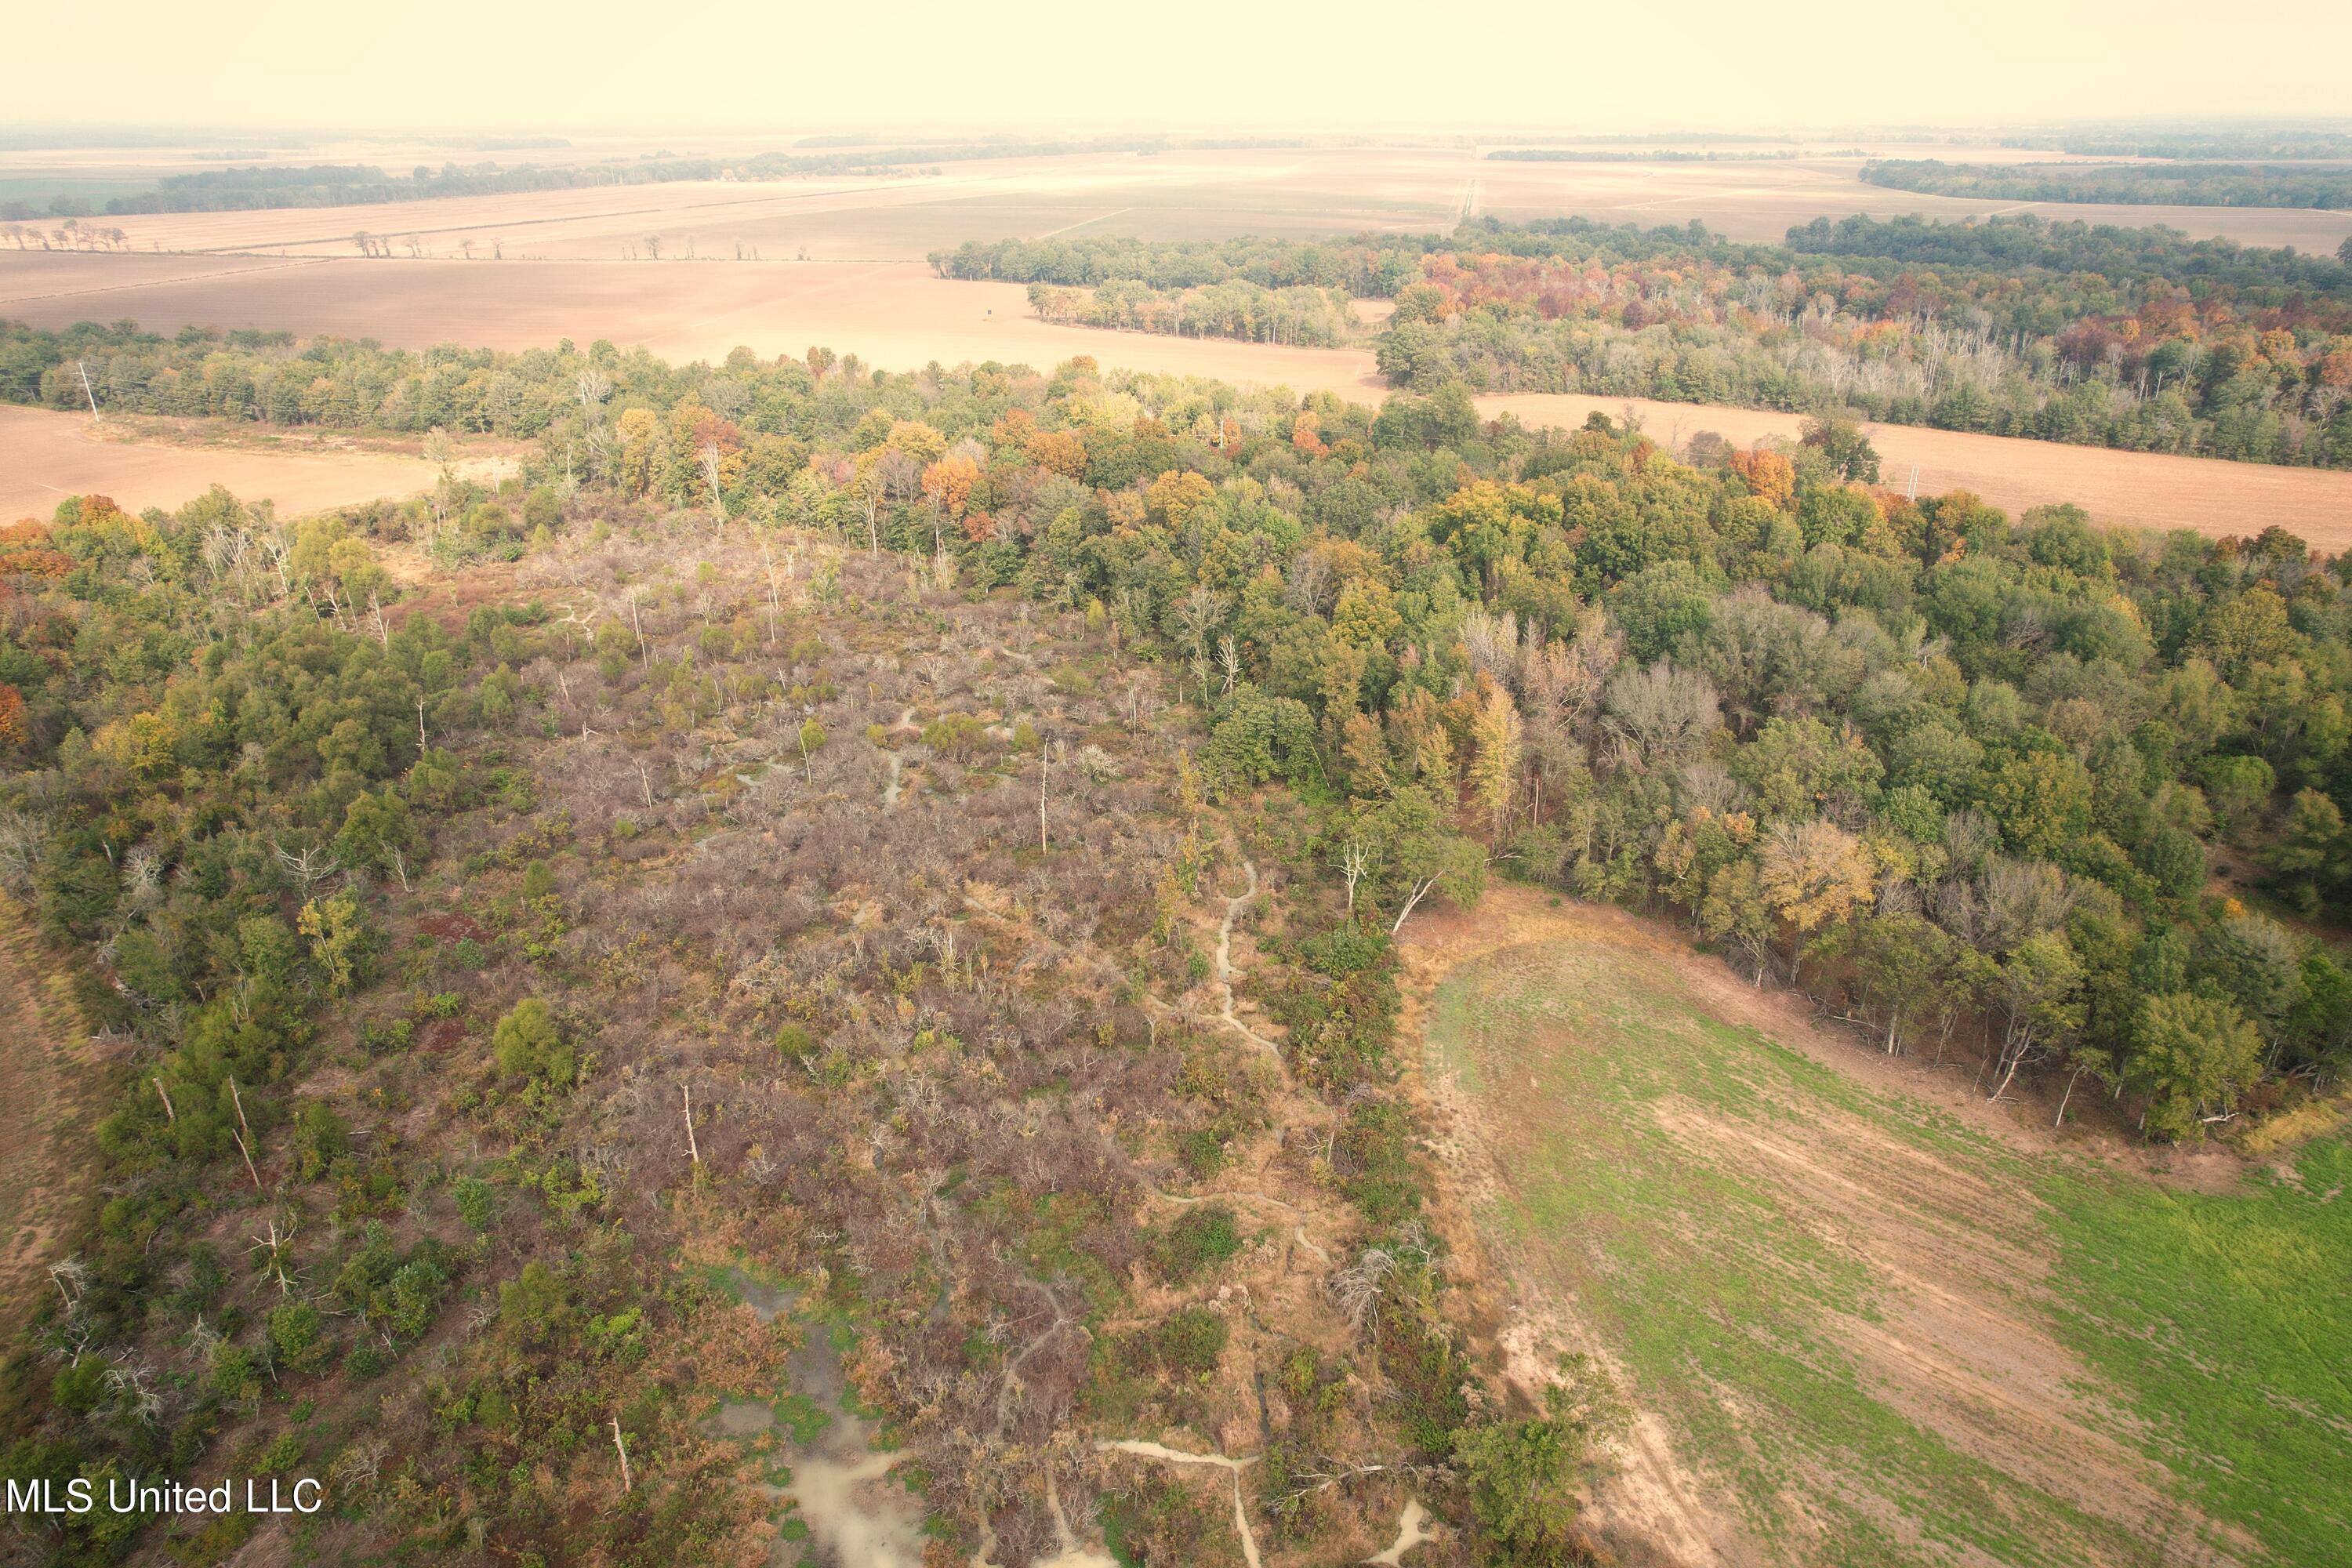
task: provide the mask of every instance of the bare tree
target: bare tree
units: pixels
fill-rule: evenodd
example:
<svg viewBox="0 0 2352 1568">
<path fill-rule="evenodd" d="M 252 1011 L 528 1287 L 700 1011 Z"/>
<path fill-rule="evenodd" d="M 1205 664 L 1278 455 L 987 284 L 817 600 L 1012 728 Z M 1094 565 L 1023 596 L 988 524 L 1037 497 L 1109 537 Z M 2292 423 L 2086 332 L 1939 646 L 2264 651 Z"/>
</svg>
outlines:
<svg viewBox="0 0 2352 1568">
<path fill-rule="evenodd" d="M 275 855 L 283 869 L 300 883 L 306 901 L 313 896 L 318 886 L 340 873 L 341 868 L 331 854 L 321 848 L 307 847 L 297 852 L 273 841 Z"/>
<path fill-rule="evenodd" d="M 722 470 L 723 456 L 716 440 L 704 442 L 699 452 L 699 464 L 709 492 L 716 521 L 714 532 L 723 532 L 727 516 L 722 484 Z"/>
<path fill-rule="evenodd" d="M 1347 910 L 1351 916 L 1356 904 L 1359 885 L 1372 865 L 1372 856 L 1370 847 L 1358 838 L 1350 837 L 1342 844 L 1339 856 L 1334 864 L 1343 876 L 1347 890 Z"/>
<path fill-rule="evenodd" d="M 1622 669 L 1606 688 L 1607 725 L 1618 763 L 1637 772 L 1676 766 L 1692 755 L 1721 721 L 1715 687 L 1701 674 L 1678 669 L 1663 658 L 1645 669 Z"/>
<path fill-rule="evenodd" d="M 1175 606 L 1176 616 L 1193 652 L 1199 655 L 1203 649 L 1209 630 L 1222 619 L 1225 606 L 1223 596 L 1204 584 L 1196 584 Z"/>
</svg>

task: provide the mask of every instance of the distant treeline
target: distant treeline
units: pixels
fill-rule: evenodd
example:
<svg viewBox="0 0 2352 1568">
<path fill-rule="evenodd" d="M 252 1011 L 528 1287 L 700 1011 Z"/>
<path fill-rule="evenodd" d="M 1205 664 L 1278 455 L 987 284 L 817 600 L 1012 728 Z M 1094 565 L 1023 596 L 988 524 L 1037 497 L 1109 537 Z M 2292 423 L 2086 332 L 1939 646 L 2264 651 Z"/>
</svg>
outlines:
<svg viewBox="0 0 2352 1568">
<path fill-rule="evenodd" d="M 2204 132 L 2151 129 L 2002 138 L 2000 145 L 2016 149 L 2053 151 L 2094 157 L 2136 157 L 2188 160 L 2322 160 L 2352 159 L 2352 131 L 2279 127 Z"/>
<path fill-rule="evenodd" d="M 1949 196 L 2020 201 L 2217 206 L 2270 206 L 2331 210 L 2352 208 L 2352 168 L 2284 168 L 2261 164 L 2196 163 L 2071 166 L 1946 163 L 1937 159 L 1870 162 L 1860 175 L 1865 182 L 1889 188 Z"/>
<path fill-rule="evenodd" d="M 1788 269 L 1808 256 L 1832 255 L 1882 275 L 1921 266 L 2015 273 L 2020 269 L 2098 274 L 2120 289 L 2163 279 L 2206 291 L 2223 287 L 2268 307 L 2304 293 L 2352 300 L 2352 263 L 2285 248 L 2251 247 L 2225 239 L 2196 240 L 2165 226 L 2128 227 L 2021 215 L 1965 223 L 1933 223 L 1916 217 L 1822 219 L 1790 228 L 1782 245 L 1730 241 L 1697 224 L 1645 228 L 1573 217 L 1511 223 L 1475 218 L 1449 233 L 1365 234 L 1333 239 L 1150 240 L 1104 237 L 966 242 L 954 250 L 931 252 L 929 260 L 941 278 L 1092 286 L 1113 279 L 1136 279 L 1160 288 L 1188 288 L 1238 278 L 1266 287 L 1344 287 L 1359 298 L 1388 298 L 1420 278 L 1420 258 L 1439 252 L 1471 251 L 1526 258 L 1589 257 L 1612 263 L 1695 258 L 1726 267 Z"/>
<path fill-rule="evenodd" d="M 494 163 L 423 166 L 401 176 L 370 165 L 254 166 L 164 177 L 154 190 L 109 199 L 103 210 L 113 216 L 165 212 L 230 211 L 416 202 L 439 198 L 727 178 L 759 180 L 890 171 L 956 162 L 1107 153 L 1297 146 L 1301 143 L 1244 138 L 1175 140 L 1160 136 L 1057 142 L 992 141 L 801 153 L 768 153 L 740 159 L 660 156 L 592 163 L 503 166 Z"/>
<path fill-rule="evenodd" d="M 2352 267 L 2340 260 L 2137 229 L 2019 216 L 1960 225 L 1860 218 L 1798 226 L 1780 246 L 1735 243 L 1696 225 L 1648 229 L 1570 218 L 1515 225 L 1474 220 L 1449 235 L 1365 236 L 1333 241 L 1159 242 L 1110 238 L 971 244 L 930 258 L 942 277 L 1027 281 L 1048 317 L 1137 329 L 1314 343 L 1344 340 L 1348 318 L 1286 307 L 1274 291 L 1334 289 L 1398 300 L 1376 352 L 1391 384 L 1429 394 L 1456 383 L 1474 392 L 1555 392 L 1748 405 L 2084 444 L 2287 464 L 2352 466 Z"/>
<path fill-rule="evenodd" d="M 2098 237 L 2075 225 L 1932 226 L 1858 220 L 1792 230 L 1788 247 L 1735 246 L 1672 231 L 1544 234 L 1552 254 L 1482 247 L 1489 234 L 1466 230 L 1458 247 L 1425 256 L 1423 280 L 1402 290 L 1378 355 L 1391 384 L 1426 392 L 1459 380 L 1475 391 L 1568 393 L 1748 405 L 2083 444 L 2285 464 L 2352 466 L 2352 268 L 2311 258 L 2194 245 L 2171 236 Z M 2165 258 L 2192 260 L 2206 271 L 2157 269 Z M 2116 264 L 2113 277 L 2084 265 L 2102 254 Z M 1969 255 L 1981 243 L 2007 258 L 1987 262 Z M 1938 252 L 1968 259 L 1929 264 Z"/>
<path fill-rule="evenodd" d="M 1917 264 L 2003 270 L 2023 268 L 2095 273 L 2121 288 L 2163 279 L 2193 288 L 2256 291 L 2292 290 L 2343 299 L 2352 295 L 2352 258 L 2317 256 L 2286 247 L 2245 247 L 2227 238 L 2192 239 L 2180 230 L 2163 226 L 2126 226 L 2019 215 L 1966 223 L 1933 223 L 1913 216 L 1884 220 L 1854 216 L 1833 225 L 1824 217 L 1788 230 L 1787 244 L 1794 251 Z"/>
<path fill-rule="evenodd" d="M 1800 155 L 1796 150 L 1757 151 L 1633 150 L 1601 150 L 1561 148 L 1514 148 L 1491 151 L 1484 156 L 1495 160 L 1541 162 L 1628 163 L 1748 161 L 1792 160 Z"/>
<path fill-rule="evenodd" d="M 932 251 L 928 258 L 940 278 L 1093 287 L 1116 279 L 1133 279 L 1160 289 L 1192 289 L 1238 279 L 1268 289 L 1304 287 L 1344 289 L 1357 297 L 1387 298 L 1419 276 L 1419 257 L 1444 240 L 1436 235 L 1417 237 L 1366 235 L 1345 240 L 1305 241 L 1249 237 L 1219 241 L 1160 241 L 1118 237 L 1013 239 L 986 244 L 969 240 L 953 251 Z"/>
</svg>

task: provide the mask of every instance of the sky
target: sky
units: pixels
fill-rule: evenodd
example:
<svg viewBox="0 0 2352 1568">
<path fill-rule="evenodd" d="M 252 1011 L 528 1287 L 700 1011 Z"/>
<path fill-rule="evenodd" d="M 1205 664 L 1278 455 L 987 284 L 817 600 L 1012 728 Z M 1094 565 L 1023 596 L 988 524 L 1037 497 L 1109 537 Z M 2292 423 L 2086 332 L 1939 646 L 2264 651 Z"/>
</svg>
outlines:
<svg viewBox="0 0 2352 1568">
<path fill-rule="evenodd" d="M 6 28 L 16 61 L 0 122 L 18 131 L 64 124 L 331 127 L 390 131 L 978 128 L 1373 130 L 1391 127 L 1649 131 L 2054 121 L 2089 118 L 2352 115 L 2352 3 L 2299 0 L 2230 10 L 2201 0 L 1981 0 L 1970 5 L 1821 0 L 1780 6 L 1701 0 L 1654 7 L 1500 0 L 1467 6 L 1370 0 L 1349 6 L 1024 3 L 993 6 L 929 0 L 817 7 L 786 0 L 649 5 L 642 0 L 417 0 L 385 7 L 268 0 L 202 6 L 181 0 L 116 0 L 108 5 L 14 5 Z"/>
</svg>

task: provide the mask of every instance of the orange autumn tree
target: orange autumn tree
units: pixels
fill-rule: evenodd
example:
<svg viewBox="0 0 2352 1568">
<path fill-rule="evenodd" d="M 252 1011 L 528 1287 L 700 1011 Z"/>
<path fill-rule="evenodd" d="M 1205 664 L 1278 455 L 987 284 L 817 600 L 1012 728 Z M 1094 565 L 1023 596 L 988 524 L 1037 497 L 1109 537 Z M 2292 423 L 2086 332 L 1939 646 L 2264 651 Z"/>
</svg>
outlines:
<svg viewBox="0 0 2352 1568">
<path fill-rule="evenodd" d="M 25 575 L 61 578 L 71 569 L 72 560 L 51 546 L 51 533 L 47 526 L 30 518 L 0 528 L 0 577 Z"/>
<path fill-rule="evenodd" d="M 1786 456 L 1767 450 L 1734 451 L 1728 459 L 1731 468 L 1741 477 L 1753 495 L 1781 510 L 1789 509 L 1793 500 L 1795 482 L 1794 466 Z"/>
<path fill-rule="evenodd" d="M 960 522 L 965 514 L 982 471 L 976 459 L 963 453 L 952 453 L 929 465 L 922 472 L 921 486 L 924 495 Z"/>
</svg>

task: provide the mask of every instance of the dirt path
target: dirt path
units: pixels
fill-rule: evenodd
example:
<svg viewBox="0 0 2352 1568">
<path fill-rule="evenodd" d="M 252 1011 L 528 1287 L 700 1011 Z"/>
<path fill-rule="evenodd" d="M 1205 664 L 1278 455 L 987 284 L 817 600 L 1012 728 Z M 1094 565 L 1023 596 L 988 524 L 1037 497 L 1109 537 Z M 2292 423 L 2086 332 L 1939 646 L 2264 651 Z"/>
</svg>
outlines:
<svg viewBox="0 0 2352 1568">
<path fill-rule="evenodd" d="M 92 1131 L 100 1068 L 68 982 L 37 944 L 20 909 L 0 897 L 0 1343 L 7 1342 L 49 1289 L 44 1273 L 61 1255 L 61 1239 L 95 1174 Z"/>
<path fill-rule="evenodd" d="M 1236 973 L 1230 959 L 1233 929 L 1243 910 L 1259 895 L 1258 877 L 1253 862 L 1244 859 L 1248 884 L 1244 894 L 1227 899 L 1214 956 L 1215 973 L 1222 994 L 1220 1018 L 1244 1037 L 1268 1053 L 1278 1064 L 1281 1060 L 1280 1049 L 1274 1043 L 1250 1029 L 1236 1015 L 1233 982 Z"/>
<path fill-rule="evenodd" d="M 1248 1568 L 1263 1568 L 1260 1554 L 1250 1525 L 1241 1482 L 1242 1471 L 1257 1461 L 1257 1455 L 1236 1459 L 1219 1455 L 1193 1454 L 1170 1448 L 1155 1442 L 1134 1440 L 1108 1440 L 1097 1444 L 1099 1451 L 1117 1451 L 1172 1463 L 1207 1465 L 1227 1468 L 1232 1476 L 1235 1529 Z"/>
</svg>

